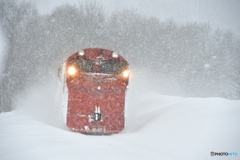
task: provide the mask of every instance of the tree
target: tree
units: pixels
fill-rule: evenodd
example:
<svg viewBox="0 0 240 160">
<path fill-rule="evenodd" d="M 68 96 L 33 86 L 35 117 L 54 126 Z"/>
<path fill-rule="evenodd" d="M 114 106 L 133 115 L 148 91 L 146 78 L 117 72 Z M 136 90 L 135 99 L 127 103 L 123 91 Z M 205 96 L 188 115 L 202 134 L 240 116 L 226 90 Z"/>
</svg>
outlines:
<svg viewBox="0 0 240 160">
<path fill-rule="evenodd" d="M 0 21 L 3 27 L 3 29 L 5 33 L 8 40 L 8 47 L 9 49 L 7 54 L 6 63 L 4 74 L 6 75 L 2 81 L 2 88 L 1 88 L 4 93 L 4 95 L 2 94 L 4 102 L 1 110 L 3 111 L 7 111 L 11 110 L 11 99 L 13 96 L 15 91 L 14 88 L 14 84 L 19 80 L 16 75 L 15 77 L 13 74 L 13 67 L 15 66 L 14 61 L 16 55 L 14 55 L 14 47 L 19 44 L 16 40 L 18 34 L 20 30 L 19 30 L 24 24 L 28 19 L 29 17 L 34 16 L 37 14 L 36 10 L 31 3 L 29 3 L 23 2 L 19 3 L 15 0 L 0 0 Z"/>
</svg>

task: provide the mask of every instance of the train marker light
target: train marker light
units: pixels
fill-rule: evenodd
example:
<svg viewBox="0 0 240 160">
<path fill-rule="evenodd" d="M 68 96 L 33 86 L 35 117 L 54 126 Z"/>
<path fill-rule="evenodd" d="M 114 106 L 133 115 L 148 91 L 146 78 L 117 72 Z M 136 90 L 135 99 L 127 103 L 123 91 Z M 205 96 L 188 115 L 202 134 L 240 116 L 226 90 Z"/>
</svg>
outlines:
<svg viewBox="0 0 240 160">
<path fill-rule="evenodd" d="M 84 56 L 85 54 L 86 53 L 82 50 L 81 50 L 77 53 L 81 56 Z"/>
<path fill-rule="evenodd" d="M 112 55 L 113 58 L 118 58 L 118 54 L 115 52 L 113 52 Z"/>
</svg>

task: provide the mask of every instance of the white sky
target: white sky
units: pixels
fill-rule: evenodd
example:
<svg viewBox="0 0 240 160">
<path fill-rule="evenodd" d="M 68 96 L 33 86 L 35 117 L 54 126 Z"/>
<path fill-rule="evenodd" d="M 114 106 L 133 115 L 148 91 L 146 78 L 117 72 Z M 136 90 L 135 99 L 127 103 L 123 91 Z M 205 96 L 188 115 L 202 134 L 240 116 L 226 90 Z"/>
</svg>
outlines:
<svg viewBox="0 0 240 160">
<path fill-rule="evenodd" d="M 236 36 L 240 37 L 240 0 L 120 0 L 98 0 L 103 6 L 106 10 L 107 13 L 111 13 L 112 11 L 121 10 L 126 8 L 130 9 L 135 8 L 138 12 L 148 16 L 153 16 L 159 18 L 160 20 L 164 20 L 172 18 L 176 21 L 181 23 L 190 22 L 209 22 L 212 26 L 220 28 L 226 30 L 231 30 Z M 77 5 L 79 1 L 85 1 L 83 0 L 25 0 L 35 2 L 41 14 L 51 13 L 52 9 L 64 3 L 76 4 Z"/>
</svg>

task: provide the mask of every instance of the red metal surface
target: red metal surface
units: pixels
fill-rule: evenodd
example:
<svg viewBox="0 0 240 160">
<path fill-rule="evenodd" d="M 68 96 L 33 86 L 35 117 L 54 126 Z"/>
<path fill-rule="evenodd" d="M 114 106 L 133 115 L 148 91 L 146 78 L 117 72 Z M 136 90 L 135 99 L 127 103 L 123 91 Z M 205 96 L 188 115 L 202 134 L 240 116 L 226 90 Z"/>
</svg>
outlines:
<svg viewBox="0 0 240 160">
<path fill-rule="evenodd" d="M 67 77 L 66 81 L 68 89 L 68 102 L 67 121 L 67 125 L 71 130 L 83 133 L 90 134 L 112 134 L 121 132 L 124 129 L 125 121 L 124 113 L 125 109 L 125 100 L 126 88 L 128 80 L 122 78 L 120 73 L 115 74 L 111 74 L 101 73 L 101 67 L 100 69 L 97 64 L 94 68 L 94 72 L 89 73 L 80 71 L 74 77 L 68 76 Z M 112 51 L 100 49 L 84 49 L 85 53 L 84 58 L 93 60 L 98 64 L 103 60 L 112 60 Z M 78 52 L 68 58 L 67 63 L 67 68 L 72 65 L 74 61 L 78 59 Z M 128 68 L 128 63 L 124 58 L 119 55 L 117 59 L 118 61 L 122 61 Z"/>
</svg>

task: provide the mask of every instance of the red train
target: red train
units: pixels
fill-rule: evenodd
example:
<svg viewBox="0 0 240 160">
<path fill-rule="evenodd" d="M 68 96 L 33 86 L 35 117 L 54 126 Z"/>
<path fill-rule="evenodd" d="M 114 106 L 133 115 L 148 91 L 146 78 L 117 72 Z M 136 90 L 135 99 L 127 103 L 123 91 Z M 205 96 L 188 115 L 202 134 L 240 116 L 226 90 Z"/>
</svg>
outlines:
<svg viewBox="0 0 240 160">
<path fill-rule="evenodd" d="M 62 80 L 63 88 L 63 106 L 65 110 L 64 115 L 65 115 L 66 125 L 73 131 L 89 134 L 113 134 L 121 132 L 124 128 L 125 122 L 125 98 L 127 87 L 129 80 L 129 64 L 124 58 L 115 52 L 109 50 L 98 48 L 88 48 L 80 51 L 70 56 L 60 68 L 60 76 Z"/>
</svg>

